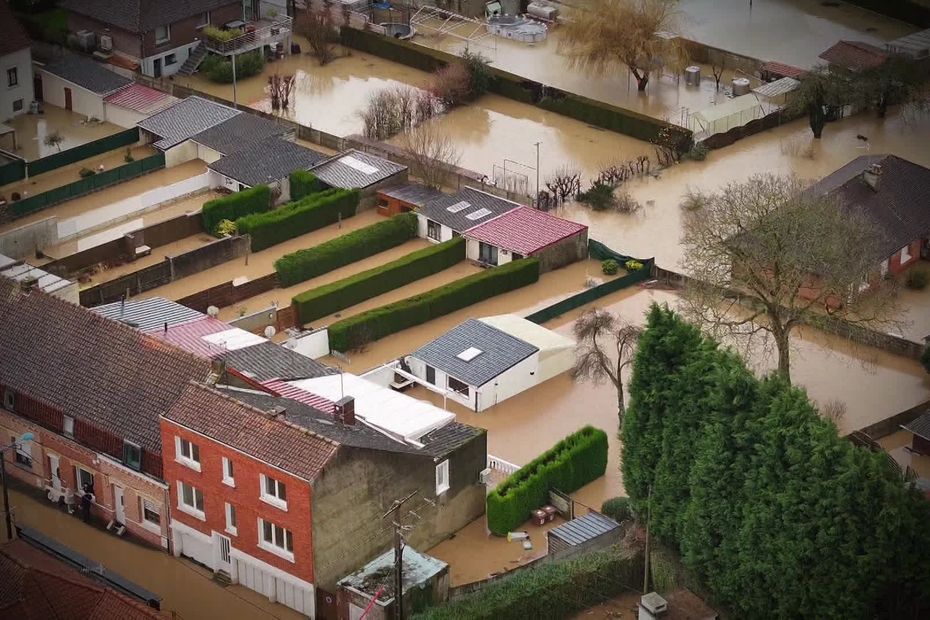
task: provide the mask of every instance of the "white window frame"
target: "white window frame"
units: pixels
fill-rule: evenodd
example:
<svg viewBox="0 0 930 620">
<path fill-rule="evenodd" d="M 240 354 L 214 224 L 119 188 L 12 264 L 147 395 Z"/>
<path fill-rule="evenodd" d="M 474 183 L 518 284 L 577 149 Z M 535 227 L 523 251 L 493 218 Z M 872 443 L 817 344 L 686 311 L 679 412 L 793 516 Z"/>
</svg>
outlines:
<svg viewBox="0 0 930 620">
<path fill-rule="evenodd" d="M 428 219 L 427 222 L 427 237 L 432 240 L 437 241 L 441 241 L 442 231 L 442 225 L 438 222 Z M 435 229 L 436 235 L 434 237 L 431 232 L 434 227 Z"/>
<path fill-rule="evenodd" d="M 909 251 L 911 245 L 909 244 L 900 249 L 900 263 L 902 266 L 913 258 Z"/>
<path fill-rule="evenodd" d="M 291 545 L 293 549 L 293 532 L 270 521 L 258 518 L 258 546 L 262 549 L 286 559 L 291 562 L 294 562 L 294 555 L 293 550 L 287 551 L 286 545 L 287 535 L 290 534 L 291 538 Z M 272 537 L 273 541 L 266 541 L 264 526 L 267 522 L 271 527 Z M 277 528 L 280 529 L 284 538 L 282 546 L 277 546 Z"/>
<path fill-rule="evenodd" d="M 436 465 L 435 471 L 436 495 L 438 496 L 450 489 L 450 464 L 448 459 L 447 459 Z"/>
<path fill-rule="evenodd" d="M 222 459 L 222 470 L 223 474 L 222 482 L 226 485 L 235 488 L 236 485 L 234 473 L 235 474 L 233 462 L 229 458 L 224 456 Z"/>
<path fill-rule="evenodd" d="M 124 439 L 123 446 L 123 456 L 122 463 L 127 467 L 135 471 L 142 471 L 142 466 L 143 452 L 141 446 L 133 442 Z M 138 467 L 133 466 L 127 458 L 127 450 L 130 451 L 135 450 L 138 454 Z"/>
<path fill-rule="evenodd" d="M 170 28 L 170 24 L 166 24 L 162 26 L 156 26 L 154 30 L 154 37 L 156 45 L 161 45 L 170 42 L 171 36 Z M 158 33 L 160 28 L 164 28 L 165 32 L 165 38 L 159 38 Z"/>
<path fill-rule="evenodd" d="M 175 452 L 176 454 L 175 461 L 183 465 L 200 473 L 201 467 L 199 451 L 199 445 L 175 435 Z M 185 445 L 188 447 L 188 455 L 185 455 L 183 449 Z"/>
<path fill-rule="evenodd" d="M 19 86 L 18 75 L 18 67 L 14 66 L 7 69 L 7 76 L 8 88 L 14 88 Z"/>
<path fill-rule="evenodd" d="M 260 499 L 265 502 L 287 512 L 287 505 L 286 493 L 287 484 L 277 479 L 260 473 Z M 274 482 L 275 491 L 274 495 L 266 493 L 266 489 L 268 481 Z M 284 488 L 285 499 L 279 498 L 281 486 Z"/>
<path fill-rule="evenodd" d="M 206 11 L 200 14 L 201 21 L 196 28 L 200 29 L 212 24 L 211 23 L 212 19 L 211 18 L 211 11 Z"/>
<path fill-rule="evenodd" d="M 63 433 L 66 437 L 73 438 L 74 436 L 74 418 L 71 416 L 63 415 Z"/>
<path fill-rule="evenodd" d="M 196 507 L 197 501 L 197 494 L 200 493 L 201 503 L 202 506 L 204 502 L 204 496 L 202 491 L 193 485 L 181 481 L 177 481 L 178 507 L 179 510 L 196 518 L 202 521 L 206 521 L 206 516 L 204 510 Z M 188 486 L 191 490 L 191 497 L 194 503 L 193 505 L 187 504 L 184 498 L 184 488 Z"/>
<path fill-rule="evenodd" d="M 75 479 L 77 487 L 78 492 L 83 493 L 83 486 L 81 480 L 81 472 L 86 473 L 90 478 L 91 482 L 91 486 L 94 486 L 95 477 L 94 473 L 87 469 L 79 465 L 75 465 Z"/>
<path fill-rule="evenodd" d="M 225 505 L 225 531 L 232 535 L 238 536 L 238 515 L 235 506 L 227 502 Z"/>
<path fill-rule="evenodd" d="M 140 522 L 142 526 L 151 531 L 158 533 L 162 532 L 161 521 L 161 511 L 153 508 L 160 508 L 155 501 L 140 495 L 138 498 L 139 502 L 139 506 Z M 157 523 L 153 522 L 146 518 L 145 512 L 147 504 L 151 506 L 150 512 L 152 512 L 159 515 L 159 522 Z"/>
</svg>

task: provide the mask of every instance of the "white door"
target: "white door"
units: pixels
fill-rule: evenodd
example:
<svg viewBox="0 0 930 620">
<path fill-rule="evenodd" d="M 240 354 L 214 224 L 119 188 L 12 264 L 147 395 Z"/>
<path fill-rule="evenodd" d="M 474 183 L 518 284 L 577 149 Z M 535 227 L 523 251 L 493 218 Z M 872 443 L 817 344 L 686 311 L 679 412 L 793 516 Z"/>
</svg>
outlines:
<svg viewBox="0 0 930 620">
<path fill-rule="evenodd" d="M 115 485 L 112 485 L 115 511 L 115 520 L 120 524 L 125 525 L 125 519 L 124 493 L 122 487 Z"/>
<path fill-rule="evenodd" d="M 52 488 L 57 492 L 61 489 L 61 482 L 59 468 L 60 460 L 58 455 L 48 454 L 49 463 Z"/>
<path fill-rule="evenodd" d="M 224 535 L 214 532 L 214 547 L 216 551 L 216 569 L 224 571 L 227 573 L 231 573 L 230 539 Z"/>
</svg>

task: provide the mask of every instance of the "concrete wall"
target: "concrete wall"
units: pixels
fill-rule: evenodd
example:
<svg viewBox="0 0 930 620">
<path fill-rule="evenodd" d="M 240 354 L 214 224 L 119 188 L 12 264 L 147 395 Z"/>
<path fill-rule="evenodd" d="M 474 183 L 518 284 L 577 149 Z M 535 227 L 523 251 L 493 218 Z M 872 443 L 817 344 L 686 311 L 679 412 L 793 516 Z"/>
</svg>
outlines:
<svg viewBox="0 0 930 620">
<path fill-rule="evenodd" d="M 587 240 L 587 228 L 581 233 L 553 244 L 531 255 L 540 259 L 540 273 L 548 272 L 587 258 L 588 253 Z"/>
<path fill-rule="evenodd" d="M 34 95 L 33 72 L 30 48 L 26 48 L 0 57 L 0 121 L 4 121 L 29 111 L 30 103 L 35 99 Z M 7 71 L 13 68 L 17 68 L 17 85 L 9 87 Z M 14 102 L 22 101 L 22 107 L 18 110 L 14 110 Z"/>
<path fill-rule="evenodd" d="M 218 160 L 223 157 L 223 154 L 211 148 L 196 143 L 197 153 L 197 158 L 203 161 L 208 165 Z"/>
<path fill-rule="evenodd" d="M 476 410 L 480 412 L 493 406 L 498 403 L 535 386 L 538 382 L 536 375 L 539 363 L 538 351 L 509 369 L 479 389 Z"/>
<path fill-rule="evenodd" d="M 476 386 L 469 386 L 468 393 L 460 393 L 450 389 L 446 397 L 465 406 L 472 410 L 475 410 L 476 394 Z M 408 360 L 412 374 L 426 382 L 426 369 L 427 365 L 423 360 L 410 356 Z M 448 383 L 448 374 L 438 368 L 434 368 L 435 372 L 435 383 L 434 385 L 442 389 L 447 389 Z"/>
<path fill-rule="evenodd" d="M 330 354 L 329 343 L 328 329 L 322 328 L 289 339 L 282 345 L 312 359 L 317 359 Z"/>
<path fill-rule="evenodd" d="M 94 117 L 101 120 L 105 119 L 104 103 L 102 97 L 84 88 L 39 68 L 39 73 L 42 83 L 42 95 L 44 101 L 60 108 L 66 108 L 66 89 L 70 89 L 72 96 L 72 110 L 89 118 Z"/>
<path fill-rule="evenodd" d="M 131 128 L 136 126 L 140 122 L 148 117 L 148 115 L 126 108 L 109 103 L 104 102 L 104 119 L 109 122 L 125 128 Z"/>
<path fill-rule="evenodd" d="M 182 164 L 198 158 L 198 149 L 196 143 L 187 140 L 165 151 L 165 167 L 168 168 Z"/>
<path fill-rule="evenodd" d="M 426 239 L 434 243 L 438 243 L 450 240 L 453 236 L 453 232 L 451 228 L 444 225 L 440 225 L 440 238 L 437 240 L 428 238 L 428 218 L 421 214 L 417 215 L 418 224 L 417 235 L 421 238 Z"/>
<path fill-rule="evenodd" d="M 333 593 L 338 580 L 366 563 L 390 547 L 392 535 L 389 529 L 379 530 L 381 517 L 393 501 L 416 489 L 419 493 L 410 504 L 421 517 L 407 542 L 417 549 L 428 549 L 484 513 L 486 492 L 484 485 L 479 483 L 479 474 L 486 466 L 486 434 L 482 433 L 450 456 L 450 489 L 437 498 L 435 492 L 435 461 L 427 456 L 407 455 L 342 447 L 339 454 L 314 484 L 314 556 L 317 587 Z M 436 500 L 436 507 L 429 506 L 422 499 Z"/>
<path fill-rule="evenodd" d="M 54 245 L 58 243 L 58 218 L 54 216 L 13 229 L 0 235 L 0 254 L 17 259 L 33 258 L 38 250 Z"/>
</svg>

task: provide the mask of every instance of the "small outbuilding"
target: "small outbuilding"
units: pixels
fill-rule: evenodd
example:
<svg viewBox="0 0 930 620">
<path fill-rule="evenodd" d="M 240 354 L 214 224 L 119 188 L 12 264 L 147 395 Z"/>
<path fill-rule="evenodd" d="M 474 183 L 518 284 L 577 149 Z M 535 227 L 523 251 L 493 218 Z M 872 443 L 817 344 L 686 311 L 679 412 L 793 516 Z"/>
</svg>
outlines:
<svg viewBox="0 0 930 620">
<path fill-rule="evenodd" d="M 418 210 L 418 236 L 436 243 L 447 241 L 497 217 L 521 207 L 520 204 L 472 187 L 464 187 L 455 194 L 444 195 L 428 203 Z"/>
<path fill-rule="evenodd" d="M 860 41 L 841 40 L 820 54 L 819 58 L 827 62 L 831 67 L 840 68 L 853 72 L 860 72 L 878 68 L 888 60 L 889 54 L 876 46 Z"/>
<path fill-rule="evenodd" d="M 81 114 L 89 118 L 95 118 L 102 121 L 106 119 L 104 100 L 110 95 L 125 88 L 133 83 L 130 79 L 106 68 L 97 62 L 76 54 L 68 54 L 36 69 L 41 83 L 41 99 L 52 105 Z"/>
<path fill-rule="evenodd" d="M 588 227 L 533 208 L 521 206 L 486 222 L 466 232 L 466 258 L 487 265 L 495 266 L 526 257 L 539 258 L 541 272 L 549 271 L 586 258 Z"/>
<path fill-rule="evenodd" d="M 109 95 L 104 98 L 104 108 L 105 120 L 114 124 L 127 128 L 135 127 L 138 123 L 147 118 L 162 111 L 177 102 L 177 98 L 164 92 L 137 83 L 133 83 L 126 87 Z"/>
<path fill-rule="evenodd" d="M 377 192 L 377 203 L 378 213 L 389 217 L 401 213 L 412 211 L 418 211 L 430 202 L 443 196 L 442 191 L 418 183 L 410 182 L 408 183 L 382 189 Z"/>
<path fill-rule="evenodd" d="M 617 521 L 595 511 L 591 511 L 586 515 L 573 519 L 546 532 L 549 558 L 561 560 L 571 558 L 581 554 L 606 548 L 619 542 L 621 533 L 620 525 Z"/>
<path fill-rule="evenodd" d="M 237 191 L 250 187 L 265 184 L 270 186 L 279 193 L 278 202 L 290 202 L 289 174 L 299 170 L 306 170 L 327 159 L 326 155 L 276 136 L 273 136 L 254 144 L 249 148 L 236 151 L 209 164 L 208 168 L 218 175 L 215 185 Z"/>
<path fill-rule="evenodd" d="M 323 183 L 329 187 L 360 190 L 361 194 L 360 206 L 364 208 L 374 206 L 377 200 L 376 193 L 381 188 L 407 182 L 408 169 L 406 166 L 357 150 L 353 149 L 331 158 L 311 169 L 312 173 Z"/>
</svg>

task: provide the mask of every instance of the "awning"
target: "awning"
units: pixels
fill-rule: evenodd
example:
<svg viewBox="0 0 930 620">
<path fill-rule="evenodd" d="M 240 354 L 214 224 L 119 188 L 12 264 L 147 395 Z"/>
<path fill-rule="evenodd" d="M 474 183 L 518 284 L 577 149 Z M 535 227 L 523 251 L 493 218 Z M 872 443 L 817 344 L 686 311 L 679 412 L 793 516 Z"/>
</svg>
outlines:
<svg viewBox="0 0 930 620">
<path fill-rule="evenodd" d="M 782 78 L 762 85 L 753 89 L 752 92 L 767 98 L 773 98 L 784 95 L 797 89 L 800 85 L 800 81 L 790 77 L 784 77 Z"/>
</svg>

